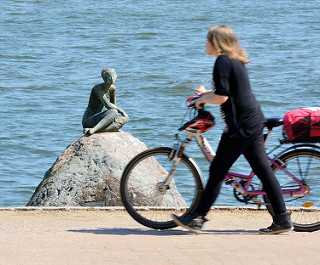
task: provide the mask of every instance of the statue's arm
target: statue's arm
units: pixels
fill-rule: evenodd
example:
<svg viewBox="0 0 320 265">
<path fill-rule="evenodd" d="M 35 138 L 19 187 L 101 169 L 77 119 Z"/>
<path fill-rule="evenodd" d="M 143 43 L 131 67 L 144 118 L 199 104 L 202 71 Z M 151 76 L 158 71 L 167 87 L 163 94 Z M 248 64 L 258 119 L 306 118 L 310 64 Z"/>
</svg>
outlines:
<svg viewBox="0 0 320 265">
<path fill-rule="evenodd" d="M 126 120 L 127 123 L 129 121 L 129 117 L 126 113 L 125 111 L 120 108 L 117 107 L 117 111 L 123 116 L 124 120 Z"/>
<path fill-rule="evenodd" d="M 109 109 L 116 109 L 122 116 L 128 120 L 129 120 L 129 118 L 125 111 L 120 108 L 114 104 L 109 101 L 106 95 L 104 95 L 103 98 L 105 105 L 106 108 Z"/>
<path fill-rule="evenodd" d="M 110 88 L 110 102 L 114 104 L 115 106 L 116 104 L 116 90 L 115 86 L 111 85 Z"/>
<path fill-rule="evenodd" d="M 105 93 L 103 96 L 103 102 L 106 108 L 109 109 L 117 109 L 117 106 L 109 101 L 108 97 L 107 97 Z"/>
</svg>

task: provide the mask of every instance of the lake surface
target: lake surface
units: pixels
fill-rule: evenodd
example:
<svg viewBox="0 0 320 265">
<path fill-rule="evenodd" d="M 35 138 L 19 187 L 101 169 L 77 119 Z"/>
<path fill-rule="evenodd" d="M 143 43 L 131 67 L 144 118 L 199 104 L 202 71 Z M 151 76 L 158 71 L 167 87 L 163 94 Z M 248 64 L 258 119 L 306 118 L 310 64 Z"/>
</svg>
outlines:
<svg viewBox="0 0 320 265">
<path fill-rule="evenodd" d="M 282 116 L 290 109 L 314 106 L 320 106 L 320 1 L 251 1 L 247 0 L 221 1 L 193 1 L 189 0 L 175 1 L 148 1 L 144 0 L 132 1 L 70 0 L 66 1 L 30 0 L 0 0 L 0 93 L 1 111 L 0 144 L 0 207 L 25 206 L 44 175 L 62 151 L 82 134 L 81 120 L 89 98 L 91 88 L 102 81 L 100 74 L 102 68 L 109 66 L 115 68 L 118 74 L 117 86 L 117 105 L 128 113 L 131 121 L 122 128 L 150 146 L 171 145 L 185 111 L 184 102 L 198 85 L 210 86 L 214 58 L 205 55 L 206 34 L 209 27 L 218 24 L 226 24 L 232 27 L 239 37 L 241 44 L 249 53 L 250 63 L 248 67 L 252 88 L 267 117 Z M 211 106 L 207 109 L 217 116 L 217 126 L 206 134 L 214 149 L 224 126 L 217 106 Z M 232 196 L 230 188 L 224 186 L 216 204 L 234 206 L 237 202 Z M 206 176 L 208 166 L 194 144 L 187 153 L 198 161 Z M 270 146 L 276 145 L 281 133 L 281 128 L 274 133 Z M 249 171 L 247 164 L 241 159 L 234 168 Z"/>
</svg>

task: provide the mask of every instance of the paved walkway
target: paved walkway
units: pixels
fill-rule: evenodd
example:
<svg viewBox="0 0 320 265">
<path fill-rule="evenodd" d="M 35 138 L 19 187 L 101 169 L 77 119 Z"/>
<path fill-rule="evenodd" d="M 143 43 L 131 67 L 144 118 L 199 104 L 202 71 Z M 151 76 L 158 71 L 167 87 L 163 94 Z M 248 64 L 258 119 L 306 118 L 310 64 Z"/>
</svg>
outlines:
<svg viewBox="0 0 320 265">
<path fill-rule="evenodd" d="M 210 212 L 209 217 L 211 221 L 205 226 L 203 234 L 197 235 L 192 234 L 179 228 L 163 231 L 152 230 L 144 227 L 135 222 L 125 211 L 92 209 L 52 210 L 40 209 L 36 210 L 14 209 L 2 209 L 0 211 L 0 264 L 8 265 L 13 264 L 42 264 L 57 264 L 61 265 L 68 264 L 154 264 L 296 264 L 319 264 L 320 256 L 320 231 L 311 233 L 301 233 L 293 232 L 274 236 L 258 235 L 257 229 L 271 224 L 269 215 L 264 211 L 234 210 L 219 210 Z"/>
</svg>

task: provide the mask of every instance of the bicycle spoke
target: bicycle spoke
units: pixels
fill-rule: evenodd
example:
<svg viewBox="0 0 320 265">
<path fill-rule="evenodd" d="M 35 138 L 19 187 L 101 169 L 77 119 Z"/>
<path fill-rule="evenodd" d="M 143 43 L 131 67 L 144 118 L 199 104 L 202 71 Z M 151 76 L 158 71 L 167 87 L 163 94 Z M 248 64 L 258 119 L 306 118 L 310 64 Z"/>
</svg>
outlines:
<svg viewBox="0 0 320 265">
<path fill-rule="evenodd" d="M 144 152 L 131 162 L 128 165 L 124 171 L 121 184 L 121 194 L 124 205 L 133 218 L 142 224 L 153 228 L 162 229 L 170 228 L 175 226 L 171 214 L 181 210 L 178 215 L 184 215 L 187 211 L 191 211 L 199 197 L 199 191 L 203 189 L 202 180 L 197 170 L 190 160 L 184 155 L 179 163 L 172 179 L 168 186 L 164 184 L 172 167 L 174 162 L 168 160 L 168 156 L 171 152 L 171 148 L 154 148 Z"/>
<path fill-rule="evenodd" d="M 286 170 L 301 181 L 310 190 L 309 194 L 291 195 L 284 195 L 284 196 L 288 210 L 292 211 L 292 218 L 296 231 L 312 231 L 320 229 L 320 153 L 316 151 L 308 149 L 299 149 L 288 152 L 282 155 L 280 159 L 286 164 Z M 277 168 L 273 167 L 276 176 L 283 190 L 299 190 L 301 187 L 284 172 Z M 273 213 L 271 205 L 267 205 L 268 210 Z M 269 202 L 267 196 L 264 201 Z"/>
</svg>

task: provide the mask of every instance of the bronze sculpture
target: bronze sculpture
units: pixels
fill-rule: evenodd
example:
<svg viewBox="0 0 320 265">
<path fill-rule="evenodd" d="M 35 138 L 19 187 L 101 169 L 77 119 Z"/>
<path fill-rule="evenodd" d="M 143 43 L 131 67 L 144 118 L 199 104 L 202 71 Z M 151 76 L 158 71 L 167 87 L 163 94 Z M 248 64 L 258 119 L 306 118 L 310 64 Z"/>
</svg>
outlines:
<svg viewBox="0 0 320 265">
<path fill-rule="evenodd" d="M 114 84 L 117 78 L 117 75 L 115 69 L 110 67 L 106 67 L 101 71 L 101 76 L 104 81 L 105 82 L 94 86 L 91 91 L 89 102 L 82 119 L 82 125 L 84 129 L 84 133 L 90 135 L 97 132 L 114 132 L 118 131 L 123 125 L 129 121 L 128 115 L 120 108 L 116 106 L 116 88 Z M 103 107 L 107 107 L 107 110 L 103 111 Z M 119 113 L 122 115 L 120 117 Z"/>
</svg>

